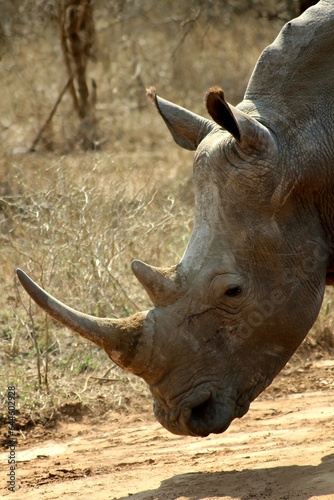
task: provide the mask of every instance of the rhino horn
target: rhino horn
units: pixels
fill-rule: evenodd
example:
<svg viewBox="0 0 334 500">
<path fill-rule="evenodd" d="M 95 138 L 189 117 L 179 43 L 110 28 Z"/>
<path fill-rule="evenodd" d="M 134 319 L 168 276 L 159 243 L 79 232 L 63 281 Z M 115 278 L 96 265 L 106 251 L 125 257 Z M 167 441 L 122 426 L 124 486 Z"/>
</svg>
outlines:
<svg viewBox="0 0 334 500">
<path fill-rule="evenodd" d="M 177 270 L 177 266 L 173 266 L 168 268 L 159 268 L 151 266 L 139 260 L 134 260 L 131 265 L 133 273 L 144 288 L 155 306 L 166 306 L 173 303 L 181 293 L 182 284 L 182 280 Z"/>
<path fill-rule="evenodd" d="M 217 127 L 216 124 L 209 120 L 187 110 L 186 109 L 157 96 L 155 89 L 152 87 L 147 90 L 147 95 L 156 107 L 166 124 L 171 133 L 173 138 L 178 145 L 187 150 L 195 150 L 200 143 L 211 131 Z"/>
<path fill-rule="evenodd" d="M 216 87 L 211 87 L 206 94 L 206 104 L 208 112 L 215 122 L 232 134 L 239 144 L 242 150 L 246 152 L 260 152 L 276 151 L 276 144 L 269 130 L 254 118 L 237 108 L 226 102 L 223 89 Z"/>
<path fill-rule="evenodd" d="M 142 377 L 149 383 L 150 379 L 150 362 L 153 343 L 154 321 L 149 312 L 142 312 L 134 314 L 127 318 L 117 319 L 99 318 L 82 313 L 69 307 L 53 297 L 36 284 L 29 276 L 19 268 L 16 272 L 21 283 L 27 292 L 40 307 L 56 320 L 104 349 L 110 358 L 117 364 L 126 370 Z"/>
</svg>

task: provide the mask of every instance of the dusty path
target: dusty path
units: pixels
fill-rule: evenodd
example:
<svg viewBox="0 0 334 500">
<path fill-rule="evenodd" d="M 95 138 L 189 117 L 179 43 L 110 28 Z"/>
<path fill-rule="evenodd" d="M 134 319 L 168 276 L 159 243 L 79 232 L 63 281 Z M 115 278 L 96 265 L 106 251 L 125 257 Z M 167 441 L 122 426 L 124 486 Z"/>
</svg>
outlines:
<svg viewBox="0 0 334 500">
<path fill-rule="evenodd" d="M 4 498 L 33 500 L 38 499 L 86 499 L 95 500 L 131 498 L 135 500 L 154 499 L 165 500 L 266 499 L 279 500 L 334 499 L 334 361 L 327 361 L 325 365 L 316 366 L 301 375 L 302 384 L 307 386 L 306 391 L 273 398 L 270 393 L 260 400 L 253 403 L 250 413 L 244 418 L 235 422 L 225 434 L 206 438 L 185 438 L 171 435 L 157 424 L 152 417 L 125 416 L 104 418 L 101 422 L 70 423 L 59 425 L 52 440 L 34 442 L 32 438 L 18 450 L 18 475 L 21 488 L 15 493 L 8 493 L 4 488 L 0 490 Z M 7 452 L 1 455 L 1 481 L 6 473 Z M 295 384 L 297 379 L 286 378 L 278 382 L 283 388 Z M 310 385 L 316 375 L 322 390 L 310 391 Z"/>
</svg>

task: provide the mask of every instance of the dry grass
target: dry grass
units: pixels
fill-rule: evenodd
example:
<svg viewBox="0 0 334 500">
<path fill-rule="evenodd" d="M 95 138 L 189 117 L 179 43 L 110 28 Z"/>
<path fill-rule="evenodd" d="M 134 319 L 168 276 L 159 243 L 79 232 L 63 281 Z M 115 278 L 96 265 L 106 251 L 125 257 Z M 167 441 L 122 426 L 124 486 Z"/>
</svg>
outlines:
<svg viewBox="0 0 334 500">
<path fill-rule="evenodd" d="M 20 395 L 19 411 L 34 421 L 51 419 L 71 412 L 69 408 L 96 411 L 126 409 L 148 393 L 142 382 L 114 367 L 101 351 L 50 320 L 29 300 L 15 280 L 14 269 L 19 266 L 26 270 L 51 292 L 71 305 L 92 314 L 122 316 L 149 306 L 148 299 L 130 271 L 129 264 L 134 257 L 156 265 L 172 265 L 180 259 L 189 238 L 193 220 L 192 210 L 191 153 L 177 149 L 156 112 L 146 103 L 144 87 L 155 83 L 161 95 L 204 115 L 202 96 L 207 88 L 214 84 L 222 85 L 230 101 L 236 103 L 241 99 L 249 76 L 260 52 L 276 35 L 280 24 L 248 18 L 195 19 L 196 11 L 185 12 L 177 3 L 172 22 L 168 2 L 133 16 L 123 11 L 123 18 L 112 16 L 103 2 L 96 2 L 97 60 L 89 66 L 89 76 L 97 82 L 98 96 L 97 113 L 102 149 L 89 153 L 80 151 L 76 120 L 69 95 L 64 98 L 38 153 L 18 154 L 18 147 L 29 147 L 46 118 L 67 78 L 56 26 L 46 20 L 32 25 L 22 19 L 22 33 L 10 40 L 2 61 L 0 115 L 2 159 L 0 163 L 0 292 L 1 390 L 15 384 Z M 309 353 L 333 322 L 332 304 L 333 296 L 329 291 L 319 319 L 305 349 Z M 10 23 L 6 29 L 15 31 Z M 190 23 L 193 29 L 185 31 Z"/>
</svg>

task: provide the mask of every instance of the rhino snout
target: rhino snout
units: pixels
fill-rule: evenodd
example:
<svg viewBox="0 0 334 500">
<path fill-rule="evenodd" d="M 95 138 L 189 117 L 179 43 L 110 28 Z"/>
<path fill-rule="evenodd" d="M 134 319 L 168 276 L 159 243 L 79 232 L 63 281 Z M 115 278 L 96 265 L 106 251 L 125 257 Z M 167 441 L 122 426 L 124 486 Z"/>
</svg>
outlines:
<svg viewBox="0 0 334 500">
<path fill-rule="evenodd" d="M 220 402 L 212 393 L 206 390 L 201 393 L 196 395 L 191 402 L 189 401 L 181 407 L 175 408 L 169 410 L 163 409 L 155 400 L 154 407 L 154 412 L 158 421 L 168 430 L 175 434 L 205 437 L 212 433 L 222 433 L 228 428 L 235 417 L 235 404 L 230 400 L 228 404 Z"/>
<path fill-rule="evenodd" d="M 198 436 L 205 437 L 212 433 L 221 433 L 227 430 L 235 416 L 234 413 L 234 405 L 228 406 L 219 402 L 211 395 L 201 403 L 191 409 L 189 422 L 188 423 L 188 427 L 191 431 L 193 435 Z"/>
</svg>

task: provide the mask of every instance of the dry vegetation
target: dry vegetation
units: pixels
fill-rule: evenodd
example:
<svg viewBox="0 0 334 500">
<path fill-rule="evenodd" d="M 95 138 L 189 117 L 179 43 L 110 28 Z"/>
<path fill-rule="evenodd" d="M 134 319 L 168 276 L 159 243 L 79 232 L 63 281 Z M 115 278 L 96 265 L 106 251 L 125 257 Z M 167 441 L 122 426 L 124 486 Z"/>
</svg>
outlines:
<svg viewBox="0 0 334 500">
<path fill-rule="evenodd" d="M 254 64 L 261 51 L 276 35 L 283 22 L 257 18 L 252 11 L 237 16 L 217 2 L 211 12 L 200 7 L 200 2 L 95 2 L 96 43 L 88 67 L 88 78 L 95 80 L 97 87 L 96 120 L 98 131 L 96 150 L 83 151 L 78 121 L 69 92 L 65 95 L 35 152 L 27 152 L 69 77 L 64 64 L 54 2 L 39 2 L 33 12 L 28 9 L 30 3 L 3 2 L 2 35 L 6 42 L 2 51 L 1 72 L 0 128 L 2 153 L 0 163 L 0 295 L 1 389 L 4 399 L 7 385 L 15 385 L 20 395 L 19 412 L 28 422 L 49 421 L 60 415 L 86 411 L 125 410 L 148 393 L 142 382 L 119 371 L 101 351 L 50 320 L 29 300 L 15 280 L 15 268 L 20 266 L 52 293 L 74 307 L 92 314 L 120 317 L 149 306 L 148 299 L 132 275 L 129 266 L 134 257 L 156 265 L 172 265 L 180 259 L 191 231 L 193 202 L 191 175 L 192 154 L 176 148 L 157 113 L 145 101 L 145 86 L 155 85 L 162 96 L 204 114 L 202 96 L 209 86 L 216 84 L 223 86 L 230 101 L 235 104 L 241 99 Z M 333 317 L 333 295 L 329 292 L 319 319 L 303 351 L 308 353 L 331 340 Z"/>
</svg>

